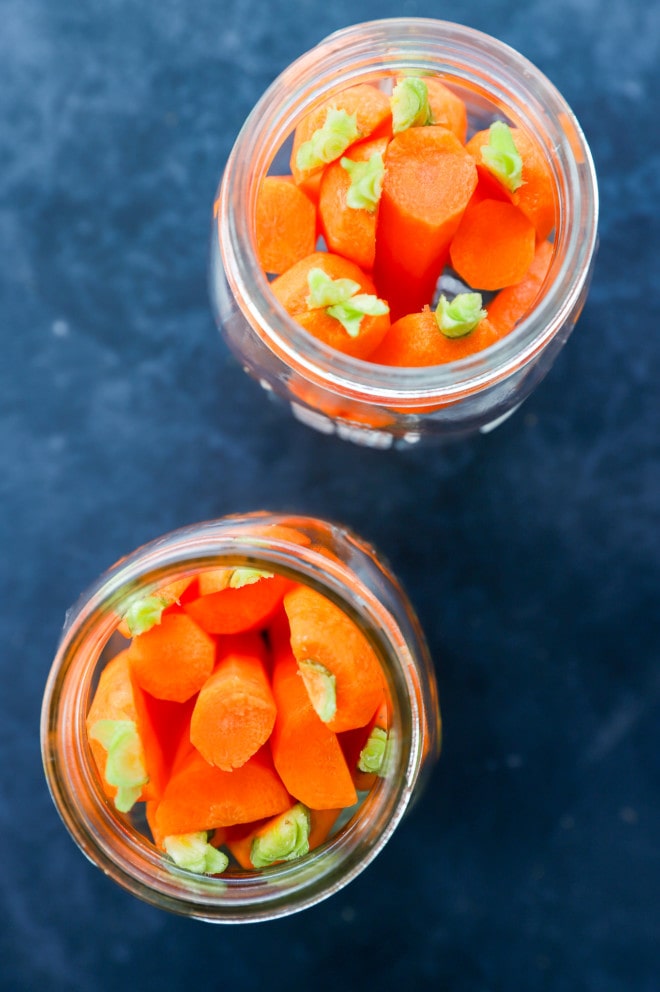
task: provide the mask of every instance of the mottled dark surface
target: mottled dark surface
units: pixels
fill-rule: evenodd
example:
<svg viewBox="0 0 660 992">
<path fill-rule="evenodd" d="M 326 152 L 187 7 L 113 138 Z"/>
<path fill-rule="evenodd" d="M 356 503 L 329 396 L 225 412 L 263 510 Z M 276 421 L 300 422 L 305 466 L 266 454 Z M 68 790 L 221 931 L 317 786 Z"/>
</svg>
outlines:
<svg viewBox="0 0 660 992">
<path fill-rule="evenodd" d="M 3 992 L 205 989 L 439 989 L 454 992 L 650 992 L 659 986 L 658 814 L 659 360 L 657 317 L 660 150 L 656 109 L 660 80 L 660 7 L 637 0 L 467 0 L 462 4 L 224 0 L 0 0 L 0 458 L 2 599 L 0 662 L 0 987 Z M 354 21 L 404 13 L 460 20 L 511 43 L 546 72 L 575 109 L 593 149 L 602 195 L 601 246 L 591 294 L 580 323 L 552 372 L 517 415 L 492 434 L 450 448 L 378 453 L 316 434 L 296 422 L 235 367 L 215 329 L 207 300 L 206 261 L 210 208 L 223 164 L 242 120 L 264 88 L 288 62 L 331 31 Z M 67 607 L 104 567 L 145 540 L 194 520 L 261 507 L 292 509 L 344 521 L 384 550 L 416 605 L 436 661 L 445 721 L 445 749 L 425 796 L 375 864 L 338 896 L 292 919 L 249 927 L 216 927 L 160 913 L 114 886 L 78 852 L 58 818 L 42 777 L 38 745 L 39 701 Z"/>
</svg>

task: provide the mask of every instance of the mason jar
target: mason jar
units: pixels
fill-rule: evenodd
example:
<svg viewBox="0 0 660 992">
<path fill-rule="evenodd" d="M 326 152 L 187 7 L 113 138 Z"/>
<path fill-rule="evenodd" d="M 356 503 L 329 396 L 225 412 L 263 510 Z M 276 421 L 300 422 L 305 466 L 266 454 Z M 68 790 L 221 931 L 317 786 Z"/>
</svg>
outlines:
<svg viewBox="0 0 660 992">
<path fill-rule="evenodd" d="M 134 895 L 162 909 L 211 922 L 247 922 L 277 918 L 310 907 L 344 887 L 376 858 L 417 796 L 440 750 L 440 718 L 433 664 L 413 608 L 385 562 L 374 549 L 341 525 L 318 519 L 281 514 L 255 513 L 196 524 L 170 533 L 139 548 L 108 569 L 67 613 L 63 634 L 45 689 L 42 713 L 42 753 L 47 782 L 59 814 L 78 846 L 107 876 Z M 128 603 L 178 580 L 217 568 L 248 568 L 277 573 L 313 588 L 340 607 L 366 637 L 381 664 L 389 704 L 387 764 L 375 784 L 323 844 L 302 857 L 253 872 L 232 867 L 218 876 L 197 874 L 179 867 L 151 840 L 137 802 L 129 813 L 119 813 L 104 791 L 86 732 L 86 719 L 101 670 L 127 643 L 118 631 Z"/>
<path fill-rule="evenodd" d="M 404 17 L 366 22 L 336 32 L 288 66 L 260 98 L 243 125 L 225 167 L 214 205 L 210 254 L 210 290 L 213 309 L 221 334 L 243 368 L 272 395 L 289 404 L 294 416 L 315 429 L 373 447 L 404 446 L 431 439 L 441 440 L 489 431 L 514 411 L 547 373 L 578 320 L 586 298 L 597 242 L 598 192 L 590 150 L 572 110 L 548 78 L 519 53 L 491 36 L 461 25 L 440 20 Z M 544 158 L 552 180 L 554 200 L 553 260 L 534 305 L 510 332 L 481 352 L 439 366 L 405 368 L 389 367 L 341 354 L 302 329 L 275 299 L 255 250 L 255 203 L 263 176 L 288 173 L 292 134 L 303 117 L 347 87 L 366 82 L 385 87 L 397 73 L 435 74 L 466 102 L 470 134 L 500 119 L 527 132 Z"/>
</svg>

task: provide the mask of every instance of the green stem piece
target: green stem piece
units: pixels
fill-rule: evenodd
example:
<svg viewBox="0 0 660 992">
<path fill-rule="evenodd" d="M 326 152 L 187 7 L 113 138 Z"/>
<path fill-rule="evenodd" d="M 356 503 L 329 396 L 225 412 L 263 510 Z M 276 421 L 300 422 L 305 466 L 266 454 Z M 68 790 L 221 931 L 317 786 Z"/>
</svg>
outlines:
<svg viewBox="0 0 660 992">
<path fill-rule="evenodd" d="M 425 81 L 418 77 L 409 76 L 401 80 L 395 85 L 390 102 L 393 125 L 393 133 L 395 134 L 414 126 L 425 126 L 431 124 L 433 120 L 428 98 L 428 90 Z"/>
<path fill-rule="evenodd" d="M 360 135 L 355 114 L 351 115 L 342 109 L 328 108 L 324 124 L 314 132 L 309 140 L 301 144 L 296 155 L 296 165 L 298 169 L 305 171 L 316 169 L 340 157 L 344 152 Z"/>
<path fill-rule="evenodd" d="M 253 584 L 263 578 L 270 578 L 274 577 L 274 573 L 259 569 L 246 567 L 240 567 L 232 570 L 229 578 L 228 585 L 231 588 L 240 588 L 246 585 Z"/>
<path fill-rule="evenodd" d="M 384 728 L 378 727 L 374 727 L 371 732 L 367 741 L 360 753 L 358 761 L 358 769 L 366 773 L 379 774 L 384 762 L 388 740 L 387 732 Z"/>
<path fill-rule="evenodd" d="M 308 274 L 308 284 L 311 290 L 306 302 L 311 308 L 324 308 L 327 313 L 339 321 L 349 335 L 354 338 L 358 336 L 362 319 L 366 315 L 383 315 L 389 311 L 388 305 L 373 294 L 363 294 L 356 292 L 361 288 L 355 280 L 341 278 L 334 280 L 319 268 L 312 268 Z"/>
<path fill-rule="evenodd" d="M 156 625 L 160 624 L 163 611 L 174 601 L 158 594 L 152 594 L 133 599 L 129 604 L 123 615 L 131 636 L 136 636 L 146 632 Z"/>
<path fill-rule="evenodd" d="M 482 309 L 482 294 L 466 292 L 457 294 L 450 302 L 444 295 L 440 296 L 435 313 L 440 331 L 448 338 L 460 338 L 474 330 L 487 315 L 486 310 Z"/>
<path fill-rule="evenodd" d="M 114 805 L 121 812 L 128 812 L 140 796 L 143 786 L 150 780 L 145 767 L 142 745 L 135 722 L 131 720 L 117 720 L 103 719 L 95 722 L 89 730 L 90 737 L 100 743 L 107 753 L 104 777 L 107 783 L 117 789 Z"/>
<path fill-rule="evenodd" d="M 167 853 L 175 863 L 179 867 L 198 874 L 220 875 L 227 867 L 229 860 L 226 854 L 208 843 L 208 836 L 206 831 L 167 836 L 163 841 L 163 845 Z"/>
<path fill-rule="evenodd" d="M 352 209 L 364 209 L 371 213 L 375 212 L 382 192 L 382 184 L 384 173 L 384 164 L 383 157 L 380 152 L 376 152 L 366 161 L 354 161 L 346 157 L 341 157 L 340 164 L 350 176 L 350 186 L 347 193 L 346 202 L 347 206 Z"/>
<path fill-rule="evenodd" d="M 321 720 L 326 723 L 334 718 L 336 711 L 336 679 L 334 674 L 321 663 L 311 659 L 304 659 L 299 662 L 298 668 L 313 707 Z"/>
<path fill-rule="evenodd" d="M 309 811 L 303 804 L 299 803 L 274 819 L 265 831 L 254 839 L 251 849 L 250 860 L 255 868 L 263 868 L 277 862 L 293 860 L 309 852 L 309 837 L 311 822 Z"/>
<path fill-rule="evenodd" d="M 510 127 L 504 121 L 494 121 L 489 128 L 489 142 L 481 147 L 481 156 L 483 163 L 488 169 L 505 187 L 510 192 L 514 192 L 523 184 L 522 173 L 522 159 L 515 144 Z"/>
</svg>

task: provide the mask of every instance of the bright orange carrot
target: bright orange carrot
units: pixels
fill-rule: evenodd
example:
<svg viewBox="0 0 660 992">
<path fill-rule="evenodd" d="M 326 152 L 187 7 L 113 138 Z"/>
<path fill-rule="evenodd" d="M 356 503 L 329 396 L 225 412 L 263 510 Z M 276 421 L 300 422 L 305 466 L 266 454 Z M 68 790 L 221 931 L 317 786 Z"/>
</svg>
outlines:
<svg viewBox="0 0 660 992">
<path fill-rule="evenodd" d="M 171 776 L 156 807 L 150 811 L 150 821 L 155 843 L 160 846 L 166 836 L 214 829 L 240 823 L 245 823 L 272 816 L 288 808 L 291 802 L 290 796 L 274 768 L 269 749 L 265 746 L 239 768 L 227 772 L 209 764 L 196 750 L 192 750 Z"/>
<path fill-rule="evenodd" d="M 237 586 L 228 585 L 215 592 L 209 593 L 185 605 L 185 611 L 202 629 L 211 634 L 236 634 L 258 629 L 265 626 L 282 601 L 282 597 L 291 584 L 290 580 L 279 574 L 271 574 Z"/>
<path fill-rule="evenodd" d="M 302 679 L 315 709 L 330 730 L 338 732 L 362 726 L 368 722 L 380 701 L 384 685 L 382 672 L 378 658 L 363 633 L 349 616 L 329 599 L 311 588 L 303 585 L 297 585 L 283 597 L 290 628 L 290 642 Z"/>
<path fill-rule="evenodd" d="M 467 111 L 465 102 L 438 77 L 424 75 L 423 79 L 427 87 L 428 99 L 431 110 L 433 124 L 440 125 L 452 131 L 461 143 L 465 143 L 467 131 Z"/>
<path fill-rule="evenodd" d="M 131 669 L 136 681 L 144 690 L 161 699 L 184 702 L 198 691 L 212 672 L 215 659 L 215 641 L 185 613 L 172 613 L 163 616 L 160 624 L 134 638 L 128 650 Z"/>
<path fill-rule="evenodd" d="M 547 239 L 555 224 L 555 201 L 552 177 L 548 166 L 538 145 L 523 129 L 511 127 L 510 132 L 514 143 L 522 161 L 521 184 L 513 191 L 508 194 L 511 200 L 533 223 L 538 240 Z M 477 163 L 484 165 L 482 150 L 489 142 L 490 128 L 475 133 L 466 144 L 466 149 L 474 158 Z"/>
<path fill-rule="evenodd" d="M 273 671 L 273 692 L 277 706 L 277 715 L 270 741 L 274 764 L 281 778 L 291 795 L 311 809 L 332 809 L 352 806 L 357 800 L 357 794 L 336 736 L 320 719 L 314 709 L 299 673 L 297 662 L 291 650 L 285 627 L 273 631 L 274 662 Z"/>
<path fill-rule="evenodd" d="M 190 722 L 190 740 L 208 762 L 226 771 L 242 766 L 268 739 L 274 725 L 276 709 L 265 666 L 265 644 L 257 633 L 220 638 L 215 669 L 199 691 Z"/>
<path fill-rule="evenodd" d="M 279 274 L 304 257 L 314 251 L 316 240 L 316 206 L 294 182 L 292 176 L 276 176 L 268 175 L 261 182 L 257 198 L 255 228 L 257 254 L 260 264 L 267 273 Z"/>
<path fill-rule="evenodd" d="M 349 259 L 368 272 L 374 265 L 377 210 L 382 182 L 383 158 L 388 142 L 386 136 L 361 142 L 352 146 L 347 155 L 327 166 L 323 172 L 320 184 L 318 205 L 321 230 L 330 251 Z M 359 163 L 357 170 L 354 163 Z"/>
<path fill-rule="evenodd" d="M 389 326 L 389 317 L 384 308 L 370 305 L 373 301 L 377 301 L 373 282 L 356 264 L 341 256 L 328 252 L 316 252 L 299 262 L 271 283 L 271 290 L 290 315 L 311 334 L 337 350 L 358 358 L 367 358 L 382 339 Z M 323 295 L 313 299 L 313 288 L 310 282 L 320 270 L 322 275 L 346 288 L 346 295 L 343 303 L 323 305 Z M 352 308 L 359 297 L 369 301 L 355 321 L 351 320 Z"/>
<path fill-rule="evenodd" d="M 290 168 L 295 180 L 303 189 L 314 188 L 315 181 L 326 164 L 337 159 L 356 141 L 381 133 L 388 133 L 391 123 L 390 101 L 383 92 L 370 84 L 358 84 L 344 90 L 309 113 L 299 124 L 295 130 L 291 155 Z"/>
<path fill-rule="evenodd" d="M 86 719 L 86 725 L 90 747 L 101 777 L 104 791 L 121 811 L 128 811 L 136 800 L 152 799 L 161 795 L 164 786 L 166 765 L 162 742 L 156 729 L 153 712 L 149 708 L 145 695 L 132 678 L 128 650 L 124 650 L 114 657 L 102 671 Z"/>
<path fill-rule="evenodd" d="M 518 283 L 523 279 L 533 260 L 535 247 L 535 228 L 523 212 L 509 202 L 486 199 L 466 210 L 450 245 L 450 257 L 453 268 L 474 289 L 495 290 Z"/>
<path fill-rule="evenodd" d="M 420 367 L 438 365 L 457 360 L 481 351 L 498 340 L 498 335 L 488 318 L 483 318 L 473 330 L 460 337 L 449 337 L 441 332 L 435 312 L 426 306 L 422 311 L 404 316 L 394 323 L 380 346 L 371 357 L 371 361 L 384 365 L 404 367 Z"/>
<path fill-rule="evenodd" d="M 500 290 L 488 305 L 488 320 L 501 336 L 510 332 L 518 321 L 530 310 L 538 296 L 549 269 L 555 247 L 549 240 L 537 243 L 534 259 L 525 276 L 518 284 Z"/>
<path fill-rule="evenodd" d="M 385 173 L 377 223 L 374 280 L 378 292 L 390 305 L 391 320 L 420 309 L 431 302 L 438 277 L 448 258 L 449 246 L 477 183 L 477 173 L 474 161 L 454 134 L 444 127 L 432 125 L 423 127 L 412 127 L 395 135 L 389 144 L 385 157 Z"/>
</svg>

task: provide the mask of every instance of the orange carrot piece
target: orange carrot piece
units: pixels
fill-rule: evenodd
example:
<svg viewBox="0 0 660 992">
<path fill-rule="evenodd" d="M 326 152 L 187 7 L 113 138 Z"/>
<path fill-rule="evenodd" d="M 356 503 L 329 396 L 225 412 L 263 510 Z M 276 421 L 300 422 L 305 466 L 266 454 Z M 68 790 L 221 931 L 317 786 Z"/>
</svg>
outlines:
<svg viewBox="0 0 660 992">
<path fill-rule="evenodd" d="M 156 729 L 154 715 L 150 710 L 144 694 L 132 677 L 129 659 L 129 650 L 125 649 L 111 659 L 102 671 L 86 719 L 86 725 L 90 747 L 101 777 L 104 791 L 108 798 L 115 800 L 117 796 L 117 787 L 107 782 L 105 776 L 108 753 L 106 749 L 94 735 L 95 726 L 101 721 L 129 721 L 135 724 L 142 764 L 147 778 L 137 798 L 141 800 L 152 799 L 161 795 L 165 783 L 166 763 L 162 743 Z"/>
<path fill-rule="evenodd" d="M 440 331 L 435 314 L 430 308 L 425 307 L 422 311 L 407 315 L 394 322 L 379 348 L 373 354 L 370 360 L 377 364 L 402 367 L 423 367 L 443 364 L 463 358 L 481 351 L 498 340 L 498 334 L 488 318 L 484 318 L 474 330 L 464 336 L 454 338 L 448 337 Z"/>
<path fill-rule="evenodd" d="M 312 702 L 328 728 L 337 733 L 367 724 L 381 699 L 384 683 L 381 667 L 377 657 L 366 638 L 354 621 L 341 609 L 329 599 L 311 588 L 303 585 L 297 585 L 283 597 L 290 628 L 290 644 Z M 335 695 L 328 709 L 327 689 Z"/>
<path fill-rule="evenodd" d="M 500 336 L 509 333 L 520 319 L 530 310 L 538 296 L 549 269 L 554 251 L 554 244 L 548 240 L 537 243 L 534 259 L 524 278 L 517 284 L 500 290 L 488 305 L 488 319 Z"/>
<path fill-rule="evenodd" d="M 257 255 L 261 265 L 267 273 L 279 274 L 304 257 L 314 251 L 316 242 L 316 206 L 294 182 L 292 176 L 276 176 L 268 175 L 261 182 L 257 196 L 255 228 Z"/>
<path fill-rule="evenodd" d="M 357 358 L 367 358 L 384 337 L 390 322 L 388 314 L 374 316 L 367 314 L 363 316 L 357 336 L 350 336 L 339 320 L 329 314 L 322 308 L 310 308 L 308 301 L 310 290 L 308 279 L 310 271 L 320 269 L 331 279 L 348 279 L 358 284 L 360 294 L 376 295 L 372 279 L 350 260 L 330 252 L 315 252 L 272 281 L 270 289 L 288 312 L 309 333 L 339 351 Z"/>
<path fill-rule="evenodd" d="M 510 202 L 486 199 L 467 209 L 451 242 L 450 257 L 453 268 L 473 289 L 494 290 L 518 283 L 523 279 L 533 260 L 535 248 L 535 228 L 523 212 Z"/>
<path fill-rule="evenodd" d="M 269 750 L 266 745 L 239 768 L 227 772 L 209 764 L 196 750 L 192 750 L 167 782 L 161 800 L 150 812 L 150 823 L 155 842 L 160 847 L 165 836 L 208 830 L 254 821 L 277 814 L 290 806 L 291 799 L 274 767 Z"/>
<path fill-rule="evenodd" d="M 442 126 L 453 132 L 461 143 L 465 143 L 468 125 L 466 105 L 464 101 L 438 77 L 424 75 L 423 79 L 427 87 L 429 105 L 431 109 L 433 124 Z"/>
<path fill-rule="evenodd" d="M 323 172 L 320 184 L 318 206 L 321 230 L 330 251 L 348 258 L 366 271 L 373 269 L 375 250 L 377 204 L 372 208 L 351 206 L 348 201 L 352 178 L 344 163 L 345 159 L 355 162 L 366 163 L 375 155 L 384 155 L 388 142 L 387 136 L 355 143 L 344 157 L 328 165 Z"/>
<path fill-rule="evenodd" d="M 185 605 L 185 612 L 205 631 L 210 634 L 236 634 L 251 631 L 265 626 L 282 601 L 283 595 L 291 585 L 291 581 L 282 575 L 274 574 L 235 588 L 230 586 L 221 588 L 217 591 L 204 595 Z"/>
<path fill-rule="evenodd" d="M 132 673 L 137 683 L 146 691 L 157 698 L 183 702 L 198 692 L 211 673 L 215 662 L 215 641 L 185 613 L 172 613 L 163 616 L 161 623 L 142 634 L 134 637 L 128 650 Z"/>
<path fill-rule="evenodd" d="M 313 707 L 299 673 L 297 662 L 292 652 L 285 627 L 273 631 L 274 660 L 272 685 L 277 707 L 277 715 L 270 741 L 274 764 L 281 778 L 291 795 L 311 809 L 332 809 L 352 806 L 357 800 L 357 795 L 336 735 L 320 719 Z"/>
<path fill-rule="evenodd" d="M 371 84 L 365 83 L 350 87 L 331 98 L 309 113 L 298 125 L 294 133 L 290 164 L 291 171 L 297 184 L 306 189 L 310 186 L 314 189 L 316 179 L 327 162 L 305 168 L 298 165 L 300 148 L 324 125 L 329 109 L 344 111 L 349 115 L 355 115 L 357 134 L 357 140 L 362 140 L 375 134 L 388 133 L 391 126 L 391 111 L 388 97 L 380 90 Z M 341 148 L 333 158 L 339 158 L 347 148 Z"/>
<path fill-rule="evenodd" d="M 511 134 L 515 145 L 522 159 L 522 183 L 516 191 L 508 194 L 512 203 L 516 206 L 527 216 L 534 226 L 538 240 L 546 240 L 555 225 L 555 203 L 553 182 L 549 168 L 538 145 L 523 129 L 512 127 Z M 466 144 L 466 149 L 474 158 L 476 162 L 483 164 L 480 149 L 489 142 L 489 129 L 476 132 Z"/>
<path fill-rule="evenodd" d="M 392 322 L 407 313 L 414 312 L 431 302 L 437 280 L 448 258 L 449 246 L 477 184 L 477 173 L 474 161 L 453 133 L 444 127 L 431 125 L 410 128 L 397 134 L 390 142 L 385 157 L 385 173 L 377 223 L 374 280 L 378 293 L 389 302 Z"/>
<path fill-rule="evenodd" d="M 192 713 L 190 724 L 190 740 L 208 762 L 226 771 L 242 766 L 268 740 L 275 721 L 276 709 L 265 666 L 265 646 L 259 634 L 247 634 L 219 639 L 218 657 L 214 671 L 201 688 Z"/>
</svg>

